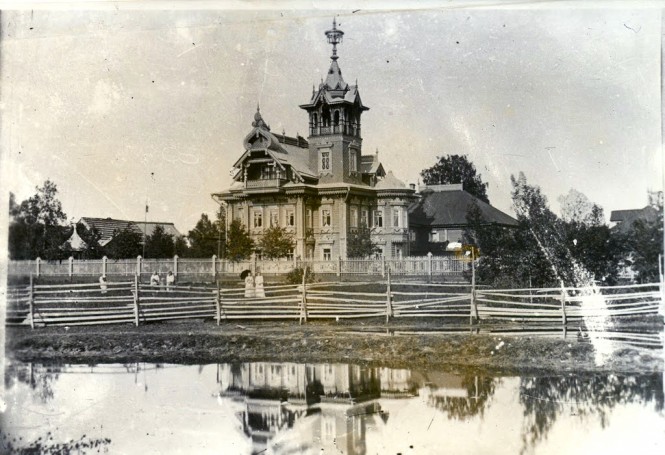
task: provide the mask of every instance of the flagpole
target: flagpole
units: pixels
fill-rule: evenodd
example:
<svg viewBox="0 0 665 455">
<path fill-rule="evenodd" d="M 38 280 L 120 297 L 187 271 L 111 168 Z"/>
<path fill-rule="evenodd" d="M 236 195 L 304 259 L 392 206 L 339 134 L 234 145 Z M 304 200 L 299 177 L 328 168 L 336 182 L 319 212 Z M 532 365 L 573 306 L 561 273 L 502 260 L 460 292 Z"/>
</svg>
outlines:
<svg viewBox="0 0 665 455">
<path fill-rule="evenodd" d="M 145 210 L 144 217 L 143 238 L 143 251 L 142 258 L 145 259 L 145 250 L 146 240 L 147 220 L 147 214 L 149 210 L 148 202 L 146 198 Z"/>
</svg>

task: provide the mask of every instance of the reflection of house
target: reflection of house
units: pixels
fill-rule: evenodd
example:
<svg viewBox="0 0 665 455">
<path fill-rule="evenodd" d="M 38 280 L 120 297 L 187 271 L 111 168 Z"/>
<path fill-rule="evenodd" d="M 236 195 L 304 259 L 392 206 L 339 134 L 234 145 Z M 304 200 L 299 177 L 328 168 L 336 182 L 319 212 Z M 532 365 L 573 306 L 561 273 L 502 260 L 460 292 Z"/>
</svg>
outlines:
<svg viewBox="0 0 665 455">
<path fill-rule="evenodd" d="M 330 260 L 347 257 L 347 241 L 350 235 L 363 225 L 371 228 L 371 235 L 383 255 L 390 257 L 408 254 L 408 219 L 407 208 L 416 191 L 408 187 L 389 172 L 385 172 L 376 155 L 362 155 L 361 116 L 368 109 L 361 100 L 357 85 L 351 85 L 344 81 L 337 59 L 336 46 L 344 33 L 333 24 L 333 28 L 325 33 L 333 47 L 332 61 L 325 80 L 313 91 L 310 100 L 299 107 L 306 111 L 309 119 L 309 134 L 307 139 L 272 133 L 257 108 L 251 130 L 244 140 L 244 152 L 234 165 L 234 183 L 226 190 L 212 195 L 216 200 L 227 205 L 227 223 L 236 218 L 247 228 L 255 241 L 259 241 L 266 229 L 275 226 L 283 227 L 294 236 L 295 254 L 303 258 Z"/>
<path fill-rule="evenodd" d="M 174 240 L 182 235 L 178 232 L 173 223 L 165 222 L 150 222 L 121 220 L 109 218 L 103 218 L 83 217 L 75 224 L 89 230 L 96 229 L 100 236 L 99 242 L 100 246 L 106 246 L 112 241 L 114 234 L 129 229 L 139 234 L 142 238 L 151 236 L 157 227 L 161 227 L 166 235 L 171 235 Z M 85 247 L 85 243 L 75 228 L 68 241 L 73 251 L 82 251 Z"/>
<path fill-rule="evenodd" d="M 464 229 L 468 226 L 467 213 L 474 204 L 478 207 L 483 218 L 488 225 L 508 227 L 516 227 L 518 223 L 515 219 L 465 191 L 460 183 L 451 185 L 437 185 L 421 186 L 420 191 L 421 197 L 409 207 L 409 224 L 411 239 L 411 253 L 415 255 L 423 255 L 440 246 L 440 250 L 460 248 Z"/>
</svg>

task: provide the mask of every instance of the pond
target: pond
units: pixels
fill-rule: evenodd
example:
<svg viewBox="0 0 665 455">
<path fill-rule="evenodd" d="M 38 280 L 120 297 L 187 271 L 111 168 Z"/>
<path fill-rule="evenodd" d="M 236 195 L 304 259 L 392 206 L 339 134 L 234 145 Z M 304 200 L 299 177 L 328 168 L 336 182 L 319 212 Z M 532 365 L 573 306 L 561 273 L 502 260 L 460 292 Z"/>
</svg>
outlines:
<svg viewBox="0 0 665 455">
<path fill-rule="evenodd" d="M 265 362 L 195 365 L 149 364 L 50 365 L 8 362 L 5 378 L 6 410 L 1 415 L 2 453 L 32 448 L 37 453 L 100 453 L 328 454 L 565 454 L 665 453 L 665 423 L 662 373 L 631 375 L 603 374 L 531 376 L 492 376 L 478 373 L 397 369 L 341 364 L 306 364 Z"/>
</svg>

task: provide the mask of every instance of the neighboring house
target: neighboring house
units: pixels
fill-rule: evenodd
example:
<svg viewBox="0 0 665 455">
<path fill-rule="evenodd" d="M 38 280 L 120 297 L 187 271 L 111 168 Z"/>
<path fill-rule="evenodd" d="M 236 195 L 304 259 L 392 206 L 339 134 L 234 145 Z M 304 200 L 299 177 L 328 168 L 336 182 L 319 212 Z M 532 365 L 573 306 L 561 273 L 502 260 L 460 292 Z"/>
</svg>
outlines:
<svg viewBox="0 0 665 455">
<path fill-rule="evenodd" d="M 362 103 L 357 85 L 345 83 L 337 61 L 336 47 L 344 33 L 333 24 L 333 28 L 325 33 L 333 47 L 332 60 L 325 80 L 312 93 L 311 99 L 300 107 L 307 112 L 309 120 L 309 135 L 307 139 L 272 133 L 257 107 L 252 129 L 244 140 L 244 151 L 234 165 L 234 183 L 226 190 L 212 195 L 215 200 L 226 206 L 227 224 L 234 219 L 240 220 L 257 244 L 266 229 L 272 226 L 284 227 L 293 235 L 295 243 L 294 255 L 319 260 L 330 260 L 347 257 L 347 241 L 349 234 L 363 225 L 370 228 L 373 241 L 379 246 L 380 254 L 389 257 L 407 255 L 409 245 L 407 208 L 414 198 L 415 190 L 407 186 L 390 173 L 386 173 L 378 158 L 378 154 L 362 155 L 361 114 L 369 109 Z"/>
<path fill-rule="evenodd" d="M 409 223 L 411 239 L 411 253 L 415 255 L 423 255 L 440 245 L 440 249 L 454 250 L 461 247 L 464 230 L 468 225 L 466 217 L 468 211 L 475 203 L 488 224 L 507 227 L 516 227 L 518 223 L 514 218 L 510 216 L 463 190 L 462 184 L 453 184 L 449 185 L 438 185 L 420 186 L 420 198 L 409 207 Z"/>
<path fill-rule="evenodd" d="M 157 226 L 161 226 L 166 234 L 170 235 L 175 239 L 181 236 L 179 232 L 175 227 L 173 223 L 159 222 L 147 222 L 139 221 L 119 220 L 110 218 L 101 218 L 83 217 L 75 224 L 79 224 L 91 231 L 94 227 L 100 234 L 99 246 L 106 246 L 111 242 L 115 233 L 123 230 L 129 228 L 140 234 L 143 239 L 144 231 L 146 237 L 151 236 Z M 70 244 L 72 251 L 77 252 L 85 249 L 85 243 L 74 228 L 73 233 L 67 241 Z"/>
<path fill-rule="evenodd" d="M 658 221 L 658 210 L 654 207 L 649 205 L 641 209 L 615 210 L 611 212 L 610 218 L 610 222 L 617 223 L 611 227 L 613 232 L 627 235 L 631 233 L 635 221 L 640 220 L 652 223 Z M 632 253 L 622 261 L 619 273 L 619 277 L 624 280 L 634 281 L 637 277 L 637 273 L 632 267 L 632 262 L 633 258 Z"/>
<path fill-rule="evenodd" d="M 616 223 L 612 228 L 614 231 L 626 234 L 630 232 L 633 226 L 633 223 L 638 220 L 643 220 L 649 222 L 654 222 L 658 220 L 658 210 L 650 205 L 640 209 L 616 210 L 611 212 L 610 221 Z"/>
</svg>

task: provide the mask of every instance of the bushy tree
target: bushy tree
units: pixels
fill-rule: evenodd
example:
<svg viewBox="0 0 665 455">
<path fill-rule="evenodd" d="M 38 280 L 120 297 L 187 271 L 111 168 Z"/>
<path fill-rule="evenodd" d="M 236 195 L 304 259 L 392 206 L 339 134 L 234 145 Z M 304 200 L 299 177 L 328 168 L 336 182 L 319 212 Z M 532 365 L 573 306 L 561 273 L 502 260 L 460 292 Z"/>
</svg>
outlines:
<svg viewBox="0 0 665 455">
<path fill-rule="evenodd" d="M 428 185 L 443 184 L 463 184 L 464 190 L 485 202 L 489 203 L 487 192 L 487 183 L 483 182 L 474 165 L 465 155 L 455 155 L 437 157 L 437 163 L 431 167 L 423 170 L 420 174 L 424 183 Z"/>
<path fill-rule="evenodd" d="M 142 255 L 142 240 L 143 242 L 142 234 L 130 226 L 128 226 L 121 230 L 116 230 L 113 235 L 111 240 L 106 244 L 106 253 L 109 258 L 118 259 L 136 258 L 137 256 Z"/>
<path fill-rule="evenodd" d="M 16 203 L 14 195 L 10 193 L 10 211 L 11 221 L 9 227 L 9 251 L 12 259 L 33 259 L 37 257 L 44 259 L 61 259 L 67 255 L 62 246 L 71 232 L 68 227 L 63 225 L 66 220 L 66 215 L 62 209 L 62 205 L 57 196 L 57 185 L 53 182 L 47 179 L 41 187 L 36 187 L 36 194 L 18 204 Z"/>
<path fill-rule="evenodd" d="M 187 254 L 191 257 L 210 257 L 214 255 L 225 256 L 224 246 L 227 244 L 226 239 L 225 218 L 224 211 L 220 209 L 216 215 L 216 220 L 211 220 L 207 214 L 202 214 L 194 229 L 190 230 L 187 236 L 190 243 L 190 247 Z"/>
<path fill-rule="evenodd" d="M 294 246 L 293 236 L 283 227 L 274 226 L 265 230 L 259 242 L 258 246 L 265 258 L 272 259 L 283 258 L 292 253 Z"/>
<path fill-rule="evenodd" d="M 655 282 L 659 280 L 659 269 L 658 260 L 659 254 L 662 254 L 663 242 L 663 192 L 658 193 L 651 193 L 650 198 L 649 205 L 657 211 L 657 216 L 655 220 L 651 220 L 639 219 L 634 222 L 626 236 L 626 253 L 630 258 L 630 264 L 637 274 L 637 280 L 644 283 L 649 282 Z"/>
<path fill-rule="evenodd" d="M 171 234 L 167 234 L 162 226 L 156 226 L 151 235 L 146 238 L 145 243 L 145 258 L 170 258 L 174 256 L 175 252 L 173 236 Z"/>
<path fill-rule="evenodd" d="M 373 256 L 379 249 L 376 244 L 372 241 L 370 229 L 362 222 L 358 229 L 350 231 L 347 237 L 347 256 L 350 258 L 365 258 Z"/>
<path fill-rule="evenodd" d="M 249 234 L 240 220 L 234 219 L 229 226 L 226 254 L 227 258 L 232 261 L 238 261 L 250 257 L 254 249 L 254 243 Z"/>
<path fill-rule="evenodd" d="M 81 259 L 101 259 L 105 254 L 105 250 L 99 243 L 101 238 L 101 234 L 94 225 L 91 229 L 89 229 L 81 223 L 77 223 L 75 227 L 78 234 L 85 243 L 84 249 L 80 253 Z"/>
</svg>

